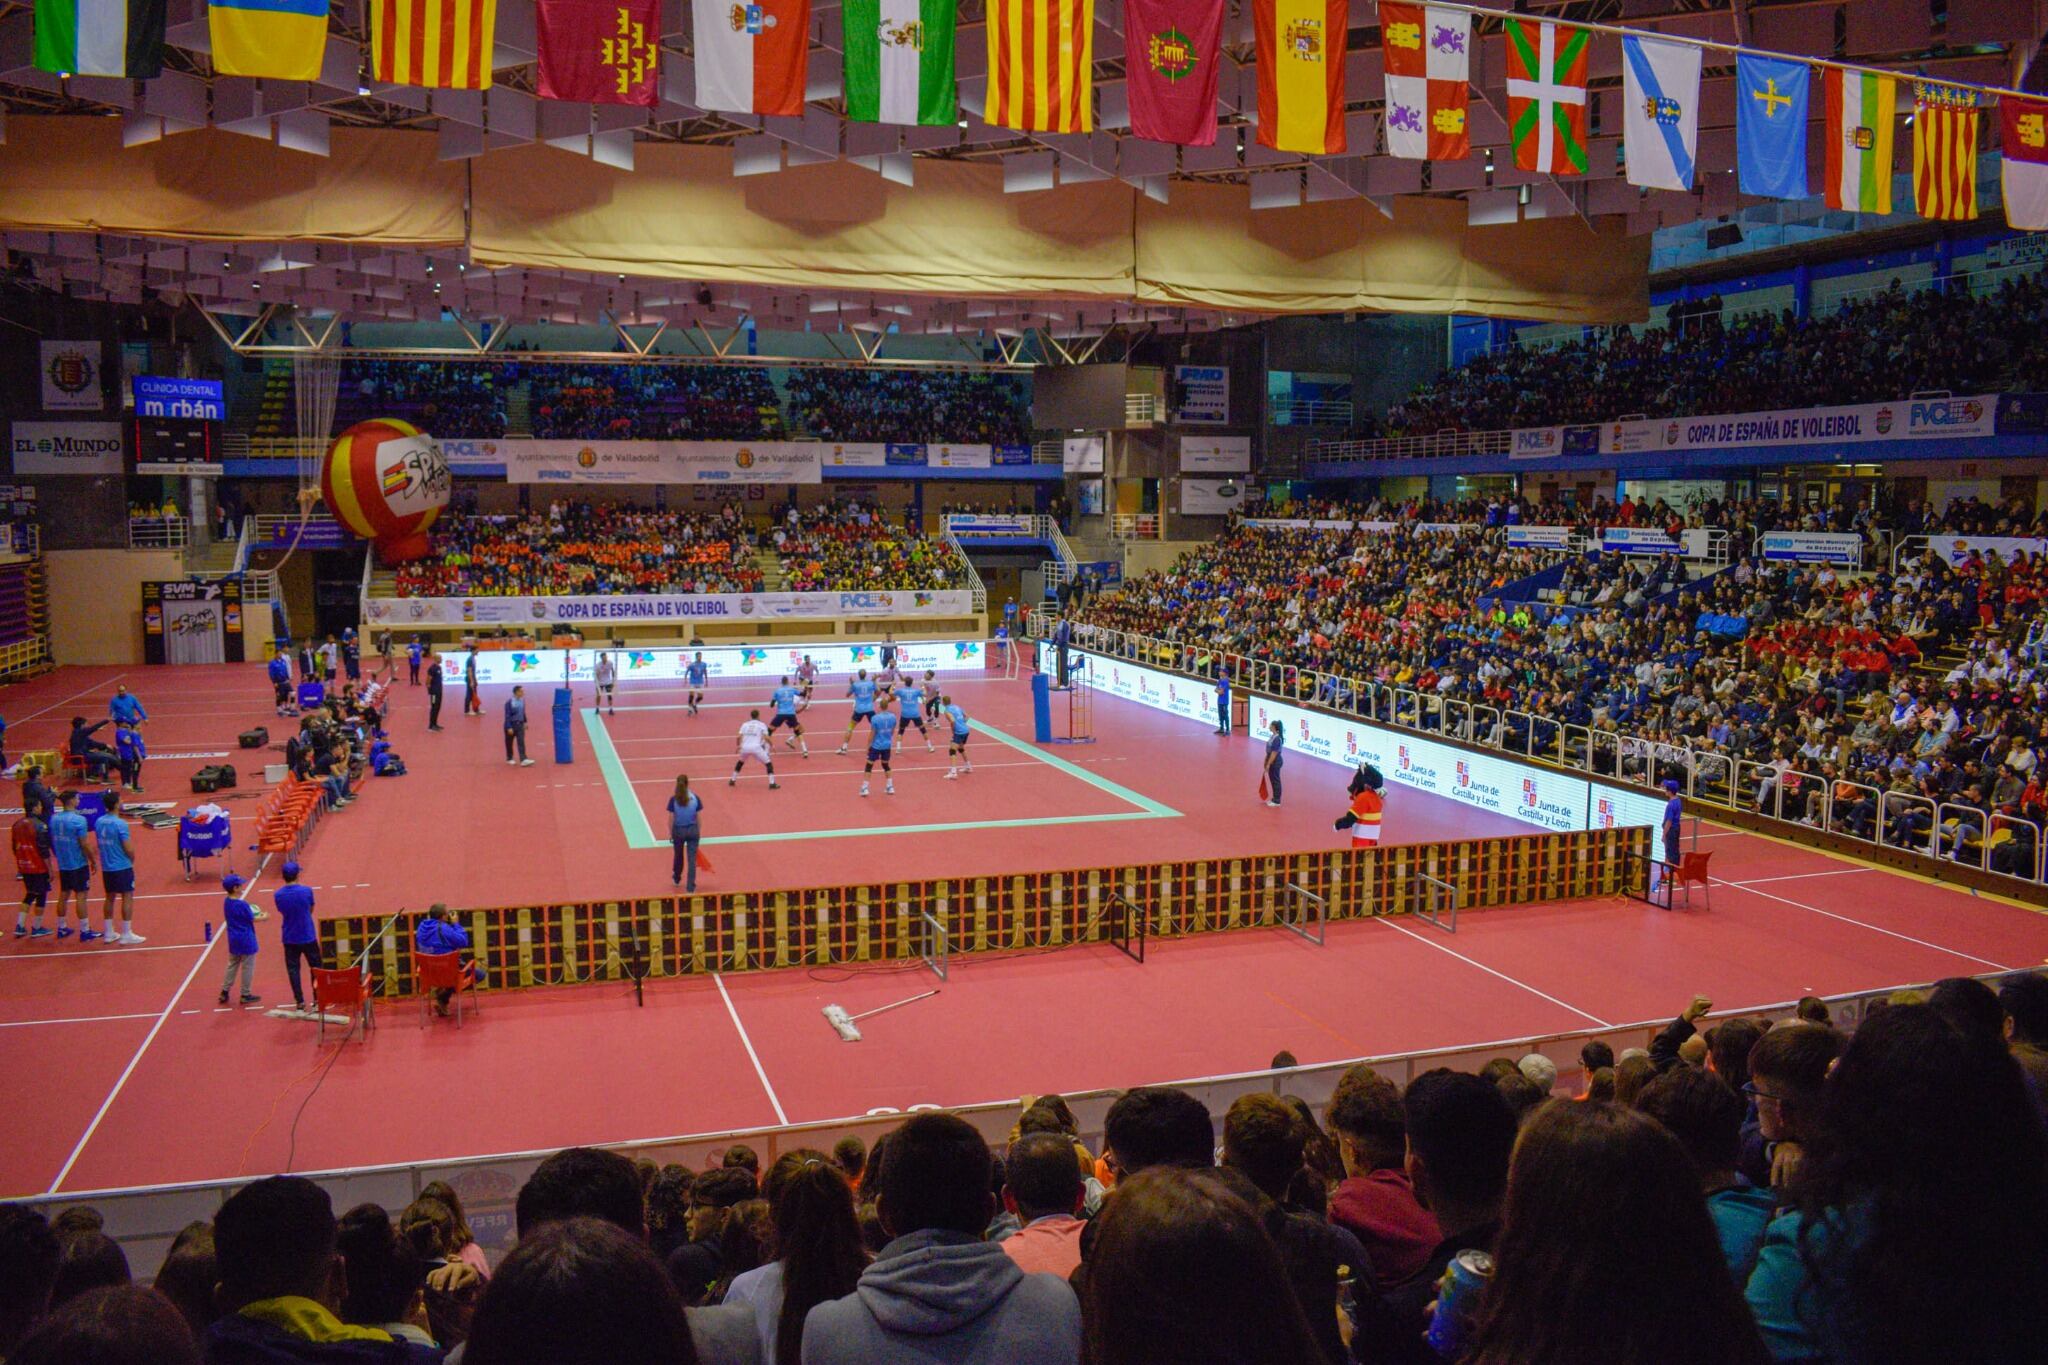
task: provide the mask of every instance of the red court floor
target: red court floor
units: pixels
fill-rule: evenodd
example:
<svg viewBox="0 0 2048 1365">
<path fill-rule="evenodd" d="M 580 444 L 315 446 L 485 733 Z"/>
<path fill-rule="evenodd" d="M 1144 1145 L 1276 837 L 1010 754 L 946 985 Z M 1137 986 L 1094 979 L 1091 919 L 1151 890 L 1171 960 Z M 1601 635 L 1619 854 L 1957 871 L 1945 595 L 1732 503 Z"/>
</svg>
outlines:
<svg viewBox="0 0 2048 1365">
<path fill-rule="evenodd" d="M 214 1006 L 226 955 L 200 929 L 218 914 L 218 886 L 184 882 L 170 833 L 140 832 L 140 949 L 0 940 L 0 1063 L 19 1102 L 0 1109 L 0 1195 L 71 1191 L 524 1150 L 860 1115 L 879 1106 L 964 1103 L 1257 1069 L 1284 1046 L 1306 1064 L 1660 1018 L 1702 990 L 1728 1009 L 2042 963 L 2048 955 L 2048 919 L 2022 908 L 1748 835 L 1716 830 L 1714 907 L 1668 914 L 1614 899 L 1468 913 L 1451 937 L 1397 919 L 1335 924 L 1321 949 L 1276 929 L 1153 944 L 1142 967 L 1107 948 L 954 961 L 937 997 L 867 1023 L 863 1044 L 840 1044 L 818 1012 L 829 1002 L 857 1012 L 925 988 L 932 978 L 902 968 L 779 972 L 650 983 L 644 1010 L 619 986 L 494 994 L 467 1029 L 423 1025 L 416 1006 L 388 1005 L 369 1044 L 320 1050 L 309 1025 Z M 1096 744 L 1053 749 L 1068 770 L 978 733 L 974 775 L 949 783 L 913 738 L 894 797 L 857 798 L 858 765 L 835 750 L 847 712 L 821 685 L 808 762 L 777 748 L 780 792 L 752 771 L 737 791 L 723 786 L 733 731 L 760 689 L 731 683 L 694 719 L 661 686 L 628 695 L 601 731 L 619 760 L 609 782 L 580 717 L 574 764 L 554 766 L 545 721 L 534 725 L 535 768 L 506 767 L 496 719 L 503 692 L 486 689 L 486 719 L 465 720 L 452 693 L 441 735 L 424 734 L 424 695 L 401 686 L 393 731 L 414 775 L 370 784 L 362 802 L 324 822 L 303 858 L 323 914 L 379 912 L 438 899 L 464 905 L 665 892 L 668 849 L 629 847 L 642 808 L 655 818 L 678 769 L 704 785 L 717 863 L 706 888 L 757 887 L 1314 847 L 1330 839 L 1345 773 L 1297 758 L 1279 811 L 1254 804 L 1255 747 L 1130 704 L 1098 699 Z M 149 797 L 190 804 L 186 775 L 269 715 L 269 689 L 254 668 L 68 669 L 0 692 L 10 754 L 59 742 L 69 714 L 101 715 L 117 680 L 143 698 L 157 757 L 144 774 Z M 1387 819 L 1391 841 L 1519 829 L 1463 807 L 1401 791 Z M 947 684 L 981 723 L 1021 740 L 1030 733 L 1026 683 L 976 678 Z M 270 921 L 257 979 L 267 1003 L 287 995 Z M 230 759 L 260 777 L 255 754 Z"/>
</svg>

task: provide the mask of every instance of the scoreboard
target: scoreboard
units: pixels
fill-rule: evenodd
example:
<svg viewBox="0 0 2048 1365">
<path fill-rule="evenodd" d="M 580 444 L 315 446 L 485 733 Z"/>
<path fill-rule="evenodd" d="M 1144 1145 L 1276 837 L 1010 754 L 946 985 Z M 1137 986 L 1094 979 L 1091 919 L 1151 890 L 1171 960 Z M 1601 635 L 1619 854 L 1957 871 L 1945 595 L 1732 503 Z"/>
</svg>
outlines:
<svg viewBox="0 0 2048 1365">
<path fill-rule="evenodd" d="M 220 444 L 220 423 L 211 420 L 154 416 L 137 416 L 134 420 L 135 472 L 140 475 L 219 475 L 222 471 Z"/>
</svg>

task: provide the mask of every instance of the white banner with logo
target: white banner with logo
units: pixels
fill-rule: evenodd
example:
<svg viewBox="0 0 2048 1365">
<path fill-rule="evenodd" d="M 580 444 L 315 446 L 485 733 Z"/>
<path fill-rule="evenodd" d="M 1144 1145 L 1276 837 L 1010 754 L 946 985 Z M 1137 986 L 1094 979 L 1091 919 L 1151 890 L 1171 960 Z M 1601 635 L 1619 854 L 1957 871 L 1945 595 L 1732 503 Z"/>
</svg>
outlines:
<svg viewBox="0 0 2048 1365">
<path fill-rule="evenodd" d="M 643 441 L 598 441 L 503 439 L 495 442 L 510 483 L 758 484 L 820 482 L 824 442 Z"/>
<path fill-rule="evenodd" d="M 12 423 L 10 445 L 14 474 L 38 474 L 120 476 L 124 473 L 125 436 L 119 422 L 16 422 Z"/>
<path fill-rule="evenodd" d="M 952 616 L 972 614 L 972 593 L 964 590 L 885 590 L 877 591 L 678 595 L 638 595 L 522 597 L 509 596 L 368 598 L 363 605 L 367 621 L 399 628 L 418 626 L 685 623 L 703 620 L 734 621 L 788 619 L 822 619 L 851 616 Z"/>
<path fill-rule="evenodd" d="M 1513 430 L 1509 454 L 1510 459 L 1531 459 L 1546 458 L 1558 455 L 1562 452 L 1563 428 L 1558 426 L 1550 427 L 1524 428 Z"/>
<path fill-rule="evenodd" d="M 870 644 L 642 649 L 576 649 L 484 650 L 476 653 L 480 684 L 524 683 L 535 686 L 593 680 L 599 655 L 610 653 L 619 683 L 683 681 L 689 662 L 701 655 L 711 679 L 758 678 L 766 681 L 792 674 L 807 656 L 826 678 L 850 676 L 856 669 L 879 669 L 879 644 Z M 940 674 L 985 670 L 985 648 L 977 639 L 898 644 L 898 667 L 920 673 L 928 669 Z M 450 685 L 461 686 L 468 651 L 439 653 L 444 678 Z"/>
<path fill-rule="evenodd" d="M 96 341 L 61 341 L 43 340 L 40 345 L 42 408 L 47 411 L 101 411 L 104 406 L 103 379 L 104 345 Z"/>
<path fill-rule="evenodd" d="M 881 468 L 887 465 L 887 446 L 880 442 L 834 443 L 824 447 L 823 462 L 826 466 L 838 468 Z"/>
<path fill-rule="evenodd" d="M 1034 518 L 1028 514 L 965 514 L 955 513 L 944 516 L 945 529 L 956 535 L 977 536 L 999 535 L 1004 536 L 1035 535 Z"/>
<path fill-rule="evenodd" d="M 1761 541 L 1763 559 L 1804 563 L 1829 563 L 1853 568 L 1860 567 L 1863 547 L 1862 538 L 1856 534 L 1785 531 L 1764 532 Z"/>
<path fill-rule="evenodd" d="M 1180 495 L 1180 512 L 1185 515 L 1226 515 L 1240 506 L 1244 499 L 1246 485 L 1242 482 L 1188 478 L 1184 477 L 1179 481 Z"/>
<path fill-rule="evenodd" d="M 1222 425 L 1229 423 L 1229 373 L 1226 366 L 1175 366 L 1174 376 L 1180 403 L 1174 417 L 1181 423 Z"/>
<path fill-rule="evenodd" d="M 927 466 L 938 468 L 959 468 L 986 469 L 992 467 L 992 446 L 988 444 L 966 444 L 960 445 L 930 444 L 925 447 Z"/>
<path fill-rule="evenodd" d="M 1996 552 L 2002 559 L 2010 561 L 2016 553 L 2024 553 L 2031 557 L 2048 553 L 2048 540 L 2033 538 L 1934 535 L 1929 538 L 1931 546 L 1946 557 L 1951 564 L 1959 565 L 1967 561 L 1973 551 L 1983 556 Z"/>
<path fill-rule="evenodd" d="M 1681 554 L 1685 552 L 1685 545 L 1661 529 L 1650 528 L 1608 527 L 1603 530 L 1601 547 L 1604 551 L 1628 554 Z"/>
<path fill-rule="evenodd" d="M 1739 414 L 1616 422 L 1601 426 L 1601 453 L 1614 454 L 1707 449 L 1912 441 L 1926 438 L 1979 437 L 1994 435 L 1996 394 L 1964 397 L 1905 399 L 1884 403 Z"/>
<path fill-rule="evenodd" d="M 1104 473 L 1104 437 L 1098 436 L 1067 437 L 1062 441 L 1063 471 L 1070 473 Z"/>
<path fill-rule="evenodd" d="M 1506 528 L 1506 544 L 1513 548 L 1530 548 L 1564 551 L 1571 549 L 1571 539 L 1576 533 L 1572 526 L 1513 525 Z"/>
<path fill-rule="evenodd" d="M 1180 469 L 1185 472 L 1208 472 L 1247 473 L 1251 467 L 1250 436 L 1184 436 L 1180 438 Z"/>
</svg>

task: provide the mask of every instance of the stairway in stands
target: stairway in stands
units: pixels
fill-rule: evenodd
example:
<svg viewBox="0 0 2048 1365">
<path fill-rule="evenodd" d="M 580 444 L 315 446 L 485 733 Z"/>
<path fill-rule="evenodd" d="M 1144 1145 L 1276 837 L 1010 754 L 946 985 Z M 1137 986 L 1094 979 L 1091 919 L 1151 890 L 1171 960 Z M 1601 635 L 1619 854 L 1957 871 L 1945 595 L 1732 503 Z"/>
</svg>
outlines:
<svg viewBox="0 0 2048 1365">
<path fill-rule="evenodd" d="M 498 388 L 506 417 L 506 435 L 510 437 L 526 437 L 531 435 L 531 395 L 529 382 L 521 381 Z"/>
<path fill-rule="evenodd" d="M 781 591 L 784 587 L 786 579 L 779 558 L 771 548 L 764 548 L 756 551 L 754 558 L 754 564 L 762 573 L 764 591 Z"/>
</svg>

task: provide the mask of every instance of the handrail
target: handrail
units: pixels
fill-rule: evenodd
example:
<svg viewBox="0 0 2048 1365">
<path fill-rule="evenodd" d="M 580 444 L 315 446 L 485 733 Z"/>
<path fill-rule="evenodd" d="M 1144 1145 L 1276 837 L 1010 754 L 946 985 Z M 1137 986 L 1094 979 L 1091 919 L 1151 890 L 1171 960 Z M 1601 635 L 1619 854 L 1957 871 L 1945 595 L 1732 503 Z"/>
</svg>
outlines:
<svg viewBox="0 0 2048 1365">
<path fill-rule="evenodd" d="M 954 533 L 950 518 L 943 518 L 941 524 L 941 540 L 952 549 L 955 558 L 963 569 L 972 594 L 971 601 L 972 609 L 977 613 L 985 614 L 987 610 L 987 589 L 975 566 Z"/>
<path fill-rule="evenodd" d="M 134 550 L 184 549 L 188 544 L 190 539 L 190 521 L 182 517 L 144 517 L 130 516 L 128 523 L 128 548 Z"/>
</svg>

